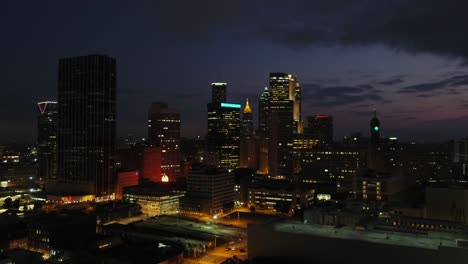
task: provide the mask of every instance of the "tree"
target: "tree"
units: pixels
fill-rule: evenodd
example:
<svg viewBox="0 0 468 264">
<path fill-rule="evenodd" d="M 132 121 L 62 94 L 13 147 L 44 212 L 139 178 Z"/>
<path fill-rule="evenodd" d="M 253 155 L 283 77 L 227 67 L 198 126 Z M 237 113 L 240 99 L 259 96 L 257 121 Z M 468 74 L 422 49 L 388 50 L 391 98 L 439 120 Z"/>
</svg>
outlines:
<svg viewBox="0 0 468 264">
<path fill-rule="evenodd" d="M 249 210 L 251 211 L 249 212 L 255 212 L 256 210 L 255 206 L 251 205 L 253 206 L 250 206 Z"/>
<path fill-rule="evenodd" d="M 9 197 L 4 200 L 3 208 L 5 209 L 9 209 L 13 207 L 13 202 L 11 198 Z"/>
</svg>

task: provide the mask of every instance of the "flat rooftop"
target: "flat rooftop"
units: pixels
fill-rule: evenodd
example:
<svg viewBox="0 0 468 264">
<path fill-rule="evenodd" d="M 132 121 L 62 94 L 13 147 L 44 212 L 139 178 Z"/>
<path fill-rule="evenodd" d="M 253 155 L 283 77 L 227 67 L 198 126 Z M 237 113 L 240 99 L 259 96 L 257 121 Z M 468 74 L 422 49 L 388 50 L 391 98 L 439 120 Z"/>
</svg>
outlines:
<svg viewBox="0 0 468 264">
<path fill-rule="evenodd" d="M 376 230 L 358 230 L 347 227 L 336 228 L 332 226 L 320 225 L 286 222 L 272 224 L 274 230 L 282 232 L 302 234 L 324 237 L 341 239 L 354 240 L 383 244 L 431 249 L 437 250 L 440 245 L 451 247 L 457 247 L 455 239 L 449 239 L 434 237 L 428 237 L 427 235 L 380 231 Z"/>
</svg>

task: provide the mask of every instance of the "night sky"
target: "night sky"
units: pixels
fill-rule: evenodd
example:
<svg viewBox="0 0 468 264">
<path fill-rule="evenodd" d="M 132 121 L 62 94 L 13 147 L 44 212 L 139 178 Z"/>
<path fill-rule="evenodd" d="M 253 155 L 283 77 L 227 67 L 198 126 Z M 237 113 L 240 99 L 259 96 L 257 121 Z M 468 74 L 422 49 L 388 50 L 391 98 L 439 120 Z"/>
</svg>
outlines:
<svg viewBox="0 0 468 264">
<path fill-rule="evenodd" d="M 303 87 L 303 114 L 332 114 L 335 118 L 335 139 L 359 130 L 368 136 L 372 105 L 376 106 L 381 123 L 383 136 L 396 136 L 404 140 L 440 141 L 468 136 L 468 36 L 467 1 L 427 0 L 376 1 L 372 0 L 236 1 L 209 0 L 165 1 L 83 1 L 2 1 L 0 12 L 1 39 L 0 44 L 0 85 L 3 99 L 0 105 L 0 143 L 36 142 L 36 101 L 55 99 L 57 87 L 57 66 L 59 58 L 90 54 L 106 54 L 117 59 L 118 97 L 118 133 L 120 137 L 130 133 L 140 136 L 146 135 L 146 115 L 151 101 L 168 101 L 171 107 L 179 109 L 181 113 L 183 136 L 204 136 L 206 132 L 206 104 L 210 99 L 210 82 L 223 81 L 228 82 L 228 101 L 242 103 L 249 97 L 256 119 L 257 101 L 264 87 L 268 85 L 268 72 L 284 72 L 296 74 Z"/>
</svg>

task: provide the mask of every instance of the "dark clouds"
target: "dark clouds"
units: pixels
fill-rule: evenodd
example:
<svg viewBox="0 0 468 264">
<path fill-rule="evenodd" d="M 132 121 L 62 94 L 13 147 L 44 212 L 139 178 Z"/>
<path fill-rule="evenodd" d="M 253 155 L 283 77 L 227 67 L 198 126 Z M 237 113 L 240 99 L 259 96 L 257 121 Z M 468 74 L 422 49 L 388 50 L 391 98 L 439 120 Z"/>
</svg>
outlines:
<svg viewBox="0 0 468 264">
<path fill-rule="evenodd" d="M 396 84 L 403 83 L 404 81 L 402 77 L 394 77 L 396 78 L 389 79 L 382 81 L 377 82 L 377 84 L 388 86 L 391 86 Z"/>
<path fill-rule="evenodd" d="M 422 93 L 427 93 L 423 94 L 416 95 L 419 97 L 428 97 L 435 96 L 441 94 L 426 94 L 429 92 L 438 91 L 442 91 L 446 94 L 459 94 L 459 91 L 456 89 L 462 89 L 468 87 L 468 75 L 458 75 L 445 79 L 433 82 L 430 82 L 413 85 L 407 86 L 402 88 L 397 92 L 405 94 Z"/>
<path fill-rule="evenodd" d="M 290 47 L 303 47 L 308 45 L 325 43 L 351 45 L 383 44 L 396 49 L 412 52 L 424 52 L 459 57 L 468 58 L 468 33 L 466 11 L 468 7 L 468 2 L 460 0 L 415 0 L 409 1 L 405 0 L 383 1 L 358 0 L 354 1 L 344 0 L 337 0 L 327 4 L 319 0 L 310 0 L 295 5 L 293 10 L 285 9 L 286 16 L 273 20 L 269 27 L 265 32 L 270 34 L 272 40 Z M 317 10 L 326 10 L 326 12 L 321 12 Z"/>
<path fill-rule="evenodd" d="M 142 7 L 152 23 L 160 30 L 193 36 L 205 36 L 221 30 L 237 28 L 232 31 L 234 38 L 243 39 L 261 38 L 291 48 L 303 48 L 313 45 L 378 45 L 382 44 L 395 49 L 411 52 L 424 52 L 457 57 L 468 58 L 468 32 L 466 10 L 468 10 L 468 2 L 463 0 L 403 0 L 383 1 L 361 0 L 299 0 L 286 4 L 280 0 L 238 1 L 224 1 L 206 0 L 202 1 L 176 0 L 149 2 Z"/>
<path fill-rule="evenodd" d="M 378 102 L 383 102 L 384 100 L 381 95 L 381 91 L 369 85 L 345 86 L 332 86 L 326 87 L 315 84 L 302 84 L 303 93 L 302 97 L 304 102 L 312 106 L 321 106 L 326 107 L 345 106 L 359 103 L 361 104 L 368 101 L 369 105 Z"/>
</svg>

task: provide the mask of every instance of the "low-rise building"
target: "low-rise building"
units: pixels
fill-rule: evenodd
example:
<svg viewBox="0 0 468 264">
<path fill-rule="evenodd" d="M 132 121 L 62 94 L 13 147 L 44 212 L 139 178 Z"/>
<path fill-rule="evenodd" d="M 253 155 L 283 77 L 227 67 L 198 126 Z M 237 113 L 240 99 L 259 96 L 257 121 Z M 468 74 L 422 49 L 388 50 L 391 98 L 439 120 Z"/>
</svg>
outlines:
<svg viewBox="0 0 468 264">
<path fill-rule="evenodd" d="M 181 190 L 175 184 L 169 183 L 146 183 L 136 186 L 132 186 L 124 188 L 123 195 L 124 200 L 129 202 L 138 203 L 141 207 L 142 214 L 153 216 L 160 215 L 173 215 L 178 213 L 180 205 L 180 199 L 185 196 L 185 191 Z"/>
<path fill-rule="evenodd" d="M 234 206 L 234 192 L 235 184 L 234 173 L 211 167 L 207 168 L 207 167 L 195 169 L 189 175 L 187 181 L 187 196 L 182 201 L 181 206 L 181 210 L 185 212 L 194 213 L 214 214 L 222 212 Z"/>
</svg>

